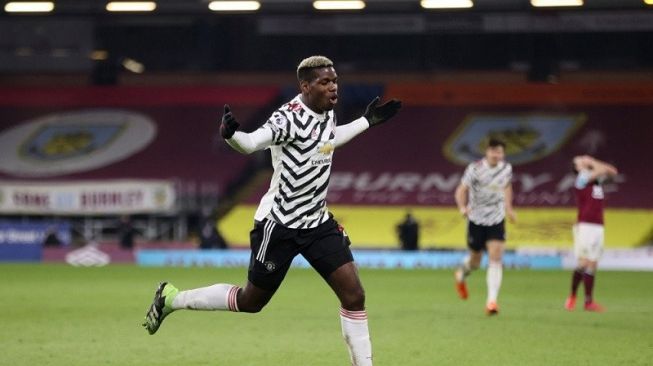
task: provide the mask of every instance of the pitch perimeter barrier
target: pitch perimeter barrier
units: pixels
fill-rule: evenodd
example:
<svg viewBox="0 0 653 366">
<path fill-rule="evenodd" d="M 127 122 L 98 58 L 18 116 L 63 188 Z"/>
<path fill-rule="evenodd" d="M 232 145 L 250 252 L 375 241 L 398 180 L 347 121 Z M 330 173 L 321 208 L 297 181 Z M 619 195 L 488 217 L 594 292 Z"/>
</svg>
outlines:
<svg viewBox="0 0 653 366">
<path fill-rule="evenodd" d="M 463 250 L 405 252 L 397 250 L 352 250 L 358 266 L 362 268 L 385 269 L 452 269 L 459 265 L 466 254 Z M 250 251 L 245 249 L 211 250 L 176 250 L 144 249 L 136 251 L 135 255 L 136 263 L 140 266 L 152 267 L 157 266 L 201 267 L 248 267 Z M 570 270 L 576 267 L 576 258 L 571 250 L 563 250 L 559 251 L 546 248 L 520 248 L 519 250 L 506 252 L 504 256 L 504 267 L 512 269 L 556 270 Z M 600 267 L 605 270 L 653 271 L 653 246 L 634 249 L 607 249 L 601 258 Z M 292 267 L 308 268 L 309 264 L 303 257 L 299 256 L 294 259 Z M 487 267 L 487 256 L 482 260 L 482 267 Z"/>
<path fill-rule="evenodd" d="M 428 269 L 453 268 L 461 262 L 466 253 L 462 251 L 422 251 L 414 252 L 371 250 L 354 250 L 353 252 L 357 265 L 362 268 L 391 269 Z M 136 261 L 138 265 L 145 266 L 218 267 L 247 267 L 250 259 L 250 250 L 139 250 L 136 254 Z M 531 269 L 557 269 L 562 267 L 562 256 L 555 254 L 518 254 L 510 252 L 505 254 L 504 265 L 508 268 Z M 299 256 L 293 260 L 292 266 L 303 268 L 311 267 L 303 257 Z M 486 265 L 486 258 L 482 264 Z"/>
<path fill-rule="evenodd" d="M 7 220 L 8 221 L 0 221 L 0 262 L 37 262 L 42 260 L 42 249 L 48 235 L 55 235 L 61 246 L 70 244 L 71 238 L 71 230 L 69 222 L 23 222 Z"/>
</svg>

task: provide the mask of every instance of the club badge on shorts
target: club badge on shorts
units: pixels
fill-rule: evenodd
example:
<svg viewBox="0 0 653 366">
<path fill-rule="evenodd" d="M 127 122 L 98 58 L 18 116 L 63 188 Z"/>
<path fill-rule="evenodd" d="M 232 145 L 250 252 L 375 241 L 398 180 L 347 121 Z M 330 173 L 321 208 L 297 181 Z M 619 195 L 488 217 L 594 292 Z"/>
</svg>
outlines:
<svg viewBox="0 0 653 366">
<path fill-rule="evenodd" d="M 276 268 L 276 266 L 274 262 L 270 261 L 266 261 L 265 263 L 264 261 L 264 265 L 268 272 L 273 272 Z"/>
</svg>

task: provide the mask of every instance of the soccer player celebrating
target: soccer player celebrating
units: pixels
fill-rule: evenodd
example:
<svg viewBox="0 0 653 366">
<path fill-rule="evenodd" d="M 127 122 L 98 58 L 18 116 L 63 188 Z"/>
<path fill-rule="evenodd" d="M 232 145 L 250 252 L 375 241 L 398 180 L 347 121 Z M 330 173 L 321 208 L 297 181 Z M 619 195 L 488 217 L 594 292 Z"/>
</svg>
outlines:
<svg viewBox="0 0 653 366">
<path fill-rule="evenodd" d="M 380 125 L 395 115 L 401 107 L 401 101 L 392 100 L 380 105 L 378 96 L 370 103 L 362 117 L 342 126 L 337 126 L 334 108 L 338 100 L 338 76 L 331 60 L 322 56 L 312 56 L 301 61 L 297 69 L 297 76 L 301 93 L 275 111 L 269 119 L 256 131 L 249 133 L 238 131 L 239 124 L 226 104 L 219 132 L 232 148 L 244 154 L 270 148 L 274 170 L 269 190 L 262 198 L 255 215 L 255 223 L 250 235 L 251 252 L 247 285 L 243 288 L 229 284 L 219 284 L 180 292 L 172 284 L 164 282 L 159 285 L 143 324 L 150 334 L 155 334 L 166 316 L 179 309 L 204 310 L 221 310 L 254 313 L 259 312 L 269 301 L 282 282 L 295 256 L 301 254 L 332 288 L 341 302 L 340 315 L 342 331 L 354 366 L 372 366 L 372 353 L 369 335 L 364 291 L 349 247 L 350 241 L 344 229 L 333 218 L 325 205 L 334 149 L 344 144 L 370 127 Z"/>
<path fill-rule="evenodd" d="M 510 164 L 504 161 L 505 153 L 505 143 L 495 138 L 490 138 L 483 159 L 469 164 L 455 192 L 455 200 L 462 215 L 468 219 L 467 240 L 469 251 L 463 262 L 455 272 L 455 278 L 458 295 L 463 299 L 467 299 L 468 295 L 465 279 L 472 271 L 479 268 L 484 250 L 488 251 L 487 290 L 486 314 L 491 315 L 498 314 L 497 299 L 502 280 L 502 261 L 505 239 L 505 215 L 514 223 L 516 217 L 512 207 L 512 168 Z"/>
<path fill-rule="evenodd" d="M 574 310 L 576 302 L 576 292 L 582 280 L 584 284 L 585 292 L 585 300 L 584 309 L 588 311 L 601 312 L 604 308 L 593 300 L 593 289 L 598 261 L 603 251 L 604 233 L 603 207 L 604 195 L 602 185 L 607 179 L 618 175 L 617 169 L 613 166 L 590 156 L 576 156 L 573 160 L 573 167 L 577 175 L 575 183 L 576 200 L 578 209 L 577 222 L 573 229 L 574 237 L 574 251 L 579 263 L 572 275 L 572 281 L 571 292 L 565 303 L 565 308 L 570 311 Z"/>
</svg>

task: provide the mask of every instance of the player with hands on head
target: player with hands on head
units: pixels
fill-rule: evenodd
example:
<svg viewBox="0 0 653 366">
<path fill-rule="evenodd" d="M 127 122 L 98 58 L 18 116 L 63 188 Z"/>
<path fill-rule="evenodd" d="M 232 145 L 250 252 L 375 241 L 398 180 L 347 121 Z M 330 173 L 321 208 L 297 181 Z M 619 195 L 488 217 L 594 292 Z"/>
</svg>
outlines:
<svg viewBox="0 0 653 366">
<path fill-rule="evenodd" d="M 618 173 L 617 169 L 612 165 L 587 155 L 575 156 L 572 162 L 574 171 L 577 175 L 574 186 L 578 211 L 577 222 L 573 227 L 574 241 L 574 251 L 577 258 L 578 264 L 572 275 L 570 296 L 565 300 L 565 308 L 570 311 L 575 310 L 576 300 L 576 294 L 581 281 L 584 285 L 585 293 L 585 302 L 584 307 L 585 311 L 602 312 L 604 308 L 593 300 L 593 290 L 598 262 L 602 254 L 604 241 L 604 220 L 603 216 L 604 202 L 603 184 L 610 179 L 615 177 Z"/>
<path fill-rule="evenodd" d="M 347 124 L 339 125 L 333 110 L 338 101 L 338 77 L 332 61 L 322 56 L 312 56 L 301 61 L 297 69 L 300 93 L 275 111 L 261 127 L 250 133 L 239 131 L 239 124 L 229 107 L 225 105 L 219 133 L 231 147 L 245 155 L 263 149 L 270 149 L 274 170 L 269 189 L 262 198 L 254 218 L 254 226 L 250 234 L 251 255 L 247 281 L 245 287 L 221 283 L 191 290 L 179 291 L 173 285 L 164 282 L 159 285 L 144 325 L 151 334 L 156 332 L 164 318 L 174 311 L 182 309 L 201 310 L 221 310 L 255 313 L 263 309 L 281 284 L 295 256 L 301 254 L 329 285 L 340 301 L 340 318 L 342 333 L 349 351 L 351 363 L 356 366 L 372 366 L 372 352 L 365 305 L 365 293 L 349 248 L 350 240 L 344 228 L 335 221 L 326 204 L 327 191 L 334 150 L 370 127 L 382 124 L 394 116 L 402 106 L 400 101 L 392 100 L 380 105 L 378 96 L 369 104 L 363 116 Z M 239 329 L 224 329 L 235 333 Z"/>
</svg>

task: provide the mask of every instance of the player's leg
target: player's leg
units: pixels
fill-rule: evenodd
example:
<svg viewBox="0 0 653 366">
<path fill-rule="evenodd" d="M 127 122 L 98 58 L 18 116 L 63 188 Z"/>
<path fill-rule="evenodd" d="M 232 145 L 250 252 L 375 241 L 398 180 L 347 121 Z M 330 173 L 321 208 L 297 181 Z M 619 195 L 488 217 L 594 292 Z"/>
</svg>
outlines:
<svg viewBox="0 0 653 366">
<path fill-rule="evenodd" d="M 372 352 L 368 324 L 367 313 L 365 307 L 365 293 L 357 272 L 356 266 L 352 261 L 341 266 L 328 277 L 327 281 L 339 299 L 341 304 L 340 314 L 342 334 L 347 344 L 353 366 L 372 366 Z"/>
<path fill-rule="evenodd" d="M 246 312 L 252 313 L 259 312 L 269 301 L 287 273 L 291 261 L 295 254 L 288 250 L 287 245 L 276 243 L 286 234 L 282 228 L 276 229 L 270 221 L 263 223 L 257 223 L 250 234 L 252 252 L 250 259 L 248 282 L 244 289 L 232 284 L 219 283 L 210 286 L 180 291 L 171 284 L 162 282 L 155 293 L 154 299 L 146 315 L 143 325 L 150 334 L 154 334 L 159 328 L 163 320 L 174 311 L 185 309 L 194 310 Z"/>
<path fill-rule="evenodd" d="M 168 307 L 172 311 L 184 309 L 193 310 L 226 310 L 236 312 L 256 313 L 262 310 L 264 306 L 268 303 L 278 288 L 286 274 L 290 265 L 290 261 L 280 268 L 276 268 L 273 272 L 266 276 L 262 277 L 257 275 L 256 271 L 250 270 L 248 282 L 244 288 L 229 284 L 216 284 L 205 287 L 182 291 L 177 291 L 169 296 Z"/>
<path fill-rule="evenodd" d="M 583 281 L 583 279 L 587 266 L 587 261 L 584 257 L 579 257 L 577 265 L 573 272 L 572 272 L 570 293 L 565 302 L 565 309 L 572 312 L 575 308 L 578 288 Z"/>
<path fill-rule="evenodd" d="M 470 249 L 460 265 L 456 271 L 456 279 L 462 282 L 464 281 L 466 277 L 470 275 L 473 271 L 479 269 L 482 259 L 483 255 L 483 251 Z"/>
<path fill-rule="evenodd" d="M 347 312 L 360 312 L 365 310 L 365 293 L 361 282 L 358 275 L 357 269 L 354 262 L 349 262 L 342 265 L 327 277 L 327 282 L 338 298 L 341 304 L 341 308 Z"/>
<path fill-rule="evenodd" d="M 587 251 L 587 263 L 583 277 L 583 282 L 585 290 L 585 301 L 584 310 L 589 311 L 600 312 L 605 311 L 603 307 L 594 301 L 593 294 L 596 272 L 599 260 L 603 251 L 604 229 L 602 225 L 596 225 L 590 224 L 587 229 L 589 233 L 588 238 L 589 245 Z"/>
<path fill-rule="evenodd" d="M 184 291 L 180 291 L 173 285 L 169 283 L 161 282 L 158 287 L 151 305 L 148 310 L 143 325 L 150 334 L 156 333 L 164 319 L 173 312 L 180 309 L 203 310 L 220 310 L 239 311 L 236 300 L 240 287 L 229 284 L 217 284 L 210 286 Z"/>
<path fill-rule="evenodd" d="M 480 267 L 481 259 L 482 261 L 483 252 L 470 249 L 465 257 L 454 273 L 456 288 L 458 294 L 460 298 L 464 300 L 468 298 L 468 292 L 466 284 L 466 279 L 472 272 Z"/>
<path fill-rule="evenodd" d="M 571 276 L 571 286 L 570 293 L 565 302 L 565 309 L 572 311 L 575 309 L 576 299 L 578 288 L 582 282 L 587 264 L 587 260 L 585 258 L 586 252 L 585 247 L 583 244 L 583 236 L 580 229 L 580 224 L 573 225 L 572 231 L 574 243 L 574 253 L 577 259 L 578 263 Z"/>
<path fill-rule="evenodd" d="M 349 261 L 338 268 L 326 277 L 327 282 L 337 296 L 341 303 L 340 316 L 342 333 L 349 351 L 352 365 L 357 366 L 372 366 L 372 351 L 368 325 L 367 313 L 365 306 L 365 293 L 362 285 L 355 265 L 353 261 Z M 334 257 L 340 257 L 339 262 L 351 254 L 346 247 L 343 254 L 335 254 Z M 320 264 L 316 264 L 316 268 L 323 273 L 320 269 Z"/>
<path fill-rule="evenodd" d="M 158 329 L 165 318 L 174 311 L 185 309 L 190 310 L 221 311 L 243 312 L 254 313 L 258 312 L 269 302 L 276 290 L 268 290 L 260 288 L 248 281 L 246 287 L 242 289 L 236 285 L 219 283 L 210 286 L 182 291 L 177 290 L 173 285 L 165 282 L 161 283 L 158 288 L 143 325 L 153 335 Z"/>
<path fill-rule="evenodd" d="M 330 219 L 319 227 L 312 242 L 302 253 L 309 262 L 331 287 L 340 301 L 340 317 L 342 332 L 351 358 L 352 366 L 372 366 L 372 351 L 369 333 L 367 314 L 365 307 L 365 293 L 349 247 L 350 241 L 343 229 L 335 220 Z"/>
<path fill-rule="evenodd" d="M 252 282 L 248 281 L 245 288 L 227 284 L 217 284 L 205 287 L 183 291 L 179 292 L 172 301 L 171 306 L 173 310 L 179 310 L 183 309 L 194 310 L 225 310 L 237 312 L 257 313 L 267 304 L 274 294 L 276 290 L 268 290 L 255 286 Z"/>
<path fill-rule="evenodd" d="M 605 310 L 601 305 L 594 301 L 593 296 L 593 292 L 595 280 L 595 276 L 598 263 L 597 261 L 588 260 L 586 269 L 583 276 L 583 280 L 585 291 L 585 300 L 584 309 L 587 311 L 601 312 Z"/>
<path fill-rule="evenodd" d="M 498 224 L 486 227 L 486 231 L 488 258 L 488 267 L 486 277 L 488 291 L 488 295 L 486 305 L 486 313 L 489 315 L 494 315 L 498 313 L 498 309 L 497 300 L 502 281 L 503 266 L 502 261 L 505 243 L 505 222 L 503 220 Z"/>
<path fill-rule="evenodd" d="M 482 227 L 471 222 L 468 222 L 467 239 L 468 253 L 454 273 L 455 284 L 458 295 L 462 299 L 468 299 L 468 292 L 465 280 L 472 272 L 480 267 L 480 265 L 485 247 L 485 234 Z"/>
<path fill-rule="evenodd" d="M 502 272 L 503 266 L 502 261 L 505 243 L 505 241 L 493 239 L 487 242 L 488 256 L 488 267 L 486 276 L 487 288 L 488 288 L 486 306 L 486 312 L 490 315 L 498 314 L 498 304 L 497 306 L 499 292 L 502 281 Z"/>
<path fill-rule="evenodd" d="M 583 279 L 586 267 L 585 260 L 586 259 L 580 258 L 577 266 L 572 273 L 570 294 L 565 302 L 565 308 L 570 311 L 573 311 L 575 308 L 577 292 L 579 286 Z"/>
</svg>

